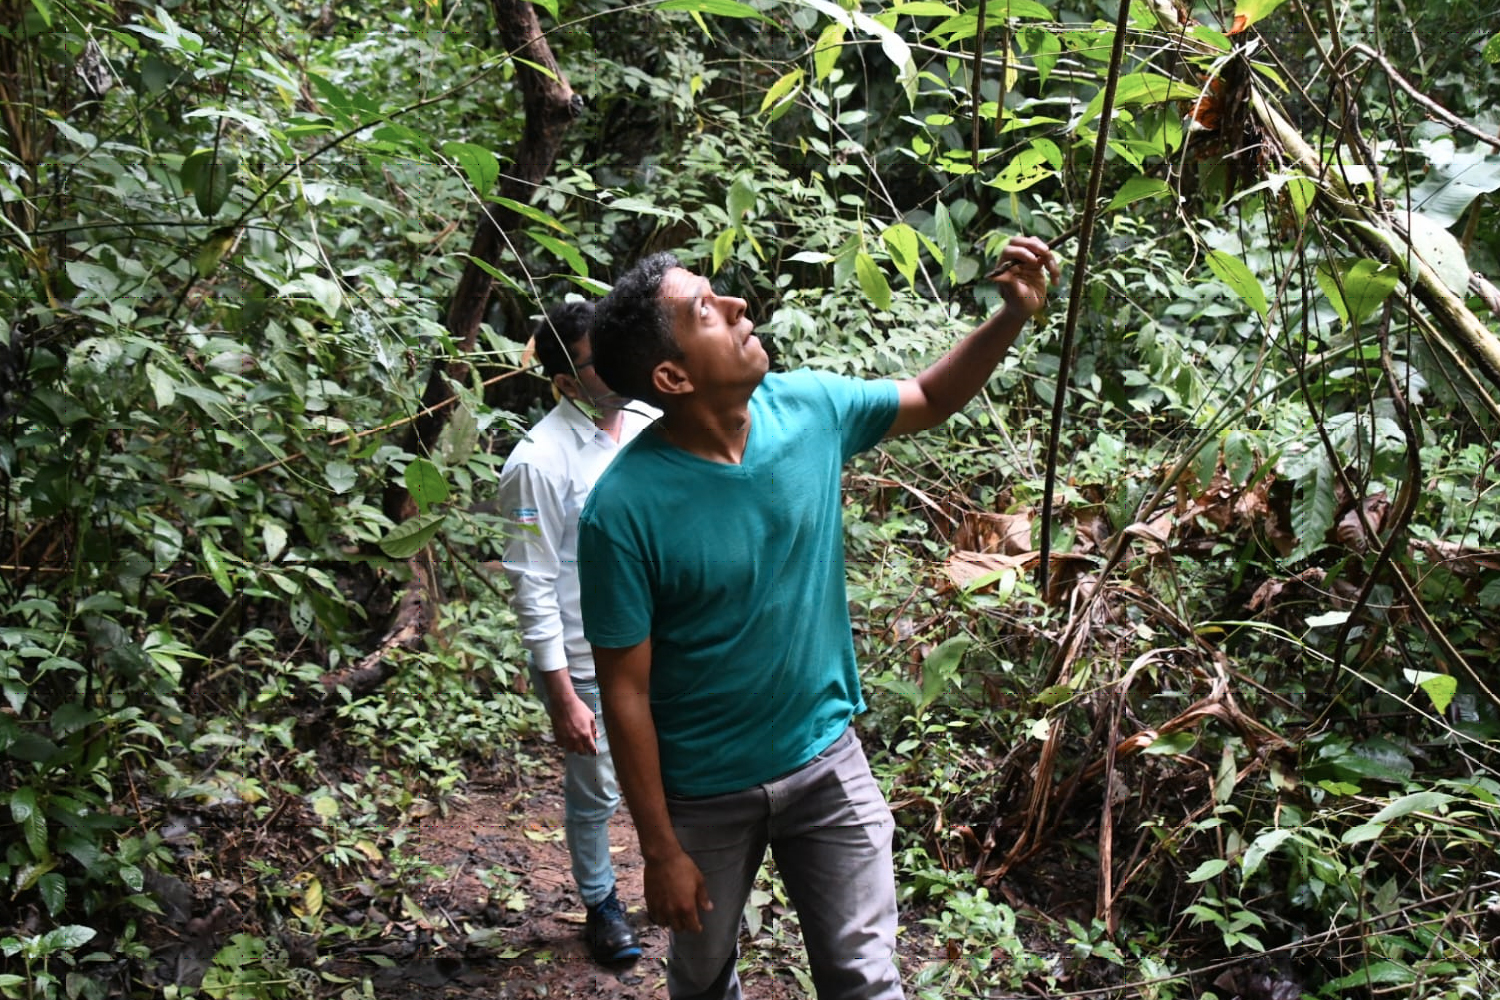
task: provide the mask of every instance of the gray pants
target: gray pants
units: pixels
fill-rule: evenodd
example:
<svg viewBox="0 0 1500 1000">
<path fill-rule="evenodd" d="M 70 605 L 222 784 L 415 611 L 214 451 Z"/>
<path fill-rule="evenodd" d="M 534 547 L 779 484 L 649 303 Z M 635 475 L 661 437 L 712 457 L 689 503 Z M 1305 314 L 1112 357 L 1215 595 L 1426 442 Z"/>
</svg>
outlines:
<svg viewBox="0 0 1500 1000">
<path fill-rule="evenodd" d="M 667 799 L 676 837 L 703 873 L 714 909 L 702 915 L 702 933 L 672 933 L 666 981 L 671 1000 L 739 1000 L 742 995 L 735 965 L 742 912 L 768 844 L 798 915 L 818 1000 L 899 1000 L 903 994 L 894 960 L 897 919 L 892 850 L 893 820 L 851 727 L 809 764 L 779 779 L 738 792 L 696 799 Z"/>
</svg>

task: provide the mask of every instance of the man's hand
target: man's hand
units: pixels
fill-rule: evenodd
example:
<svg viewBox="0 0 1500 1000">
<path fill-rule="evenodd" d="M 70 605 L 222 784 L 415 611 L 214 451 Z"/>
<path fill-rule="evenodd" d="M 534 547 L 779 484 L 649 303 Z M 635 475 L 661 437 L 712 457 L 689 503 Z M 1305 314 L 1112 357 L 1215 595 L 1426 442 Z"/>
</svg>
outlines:
<svg viewBox="0 0 1500 1000">
<path fill-rule="evenodd" d="M 597 724 L 594 712 L 575 692 L 566 669 L 543 674 L 548 690 L 548 701 L 554 735 L 559 745 L 567 752 L 588 756 L 597 756 Z"/>
<path fill-rule="evenodd" d="M 997 266 L 990 273 L 998 285 L 1005 305 L 1028 317 L 1035 315 L 1045 304 L 1049 282 L 1060 282 L 1060 269 L 1046 242 L 1036 237 L 1016 236 L 1011 239 L 1002 252 Z"/>
<path fill-rule="evenodd" d="M 678 932 L 701 933 L 702 927 L 699 912 L 713 909 L 701 871 L 685 852 L 679 851 L 662 861 L 646 860 L 644 874 L 644 891 L 648 915 L 652 922 Z"/>
</svg>

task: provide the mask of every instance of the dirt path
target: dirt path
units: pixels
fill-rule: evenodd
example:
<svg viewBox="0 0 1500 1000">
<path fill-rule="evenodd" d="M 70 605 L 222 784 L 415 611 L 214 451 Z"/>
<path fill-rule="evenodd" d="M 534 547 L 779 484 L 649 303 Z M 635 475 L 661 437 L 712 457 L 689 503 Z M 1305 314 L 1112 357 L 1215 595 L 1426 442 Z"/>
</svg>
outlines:
<svg viewBox="0 0 1500 1000">
<path fill-rule="evenodd" d="M 607 970 L 591 961 L 581 938 L 585 912 L 573 883 L 563 833 L 563 809 L 554 748 L 536 748 L 552 763 L 552 771 L 520 778 L 508 773 L 476 774 L 462 800 L 452 803 L 446 815 L 424 819 L 405 849 L 426 863 L 442 866 L 443 873 L 413 899 L 431 930 L 431 943 L 407 956 L 386 954 L 395 964 L 374 976 L 375 993 L 383 1000 L 431 1000 L 479 995 L 497 998 L 567 997 L 666 1000 L 664 969 L 666 933 L 645 919 L 642 897 L 642 864 L 629 818 L 623 809 L 612 822 L 611 833 L 620 897 L 630 909 L 643 943 L 643 958 L 628 967 Z M 800 947 L 775 901 L 759 895 L 765 915 L 757 938 L 744 948 L 742 974 L 747 994 L 761 1000 L 802 1000 L 807 996 L 790 969 L 801 962 Z"/>
</svg>

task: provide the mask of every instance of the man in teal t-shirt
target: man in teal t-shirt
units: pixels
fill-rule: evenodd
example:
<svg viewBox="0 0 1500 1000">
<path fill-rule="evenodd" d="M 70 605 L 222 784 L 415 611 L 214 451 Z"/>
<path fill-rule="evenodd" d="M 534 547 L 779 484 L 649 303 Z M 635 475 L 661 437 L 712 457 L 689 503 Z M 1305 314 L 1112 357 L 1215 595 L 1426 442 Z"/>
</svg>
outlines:
<svg viewBox="0 0 1500 1000">
<path fill-rule="evenodd" d="M 734 1000 L 741 995 L 735 967 L 740 914 L 768 845 L 797 909 L 819 1000 L 886 1000 L 903 996 L 894 958 L 896 911 L 891 845 L 893 822 L 849 721 L 864 708 L 853 651 L 844 580 L 840 483 L 842 463 L 885 438 L 937 425 L 976 394 L 1045 297 L 1058 266 L 1041 240 L 1017 236 L 1002 254 L 1016 265 L 999 278 L 1004 306 L 916 379 L 868 381 L 807 372 L 773 375 L 741 299 L 721 295 L 666 253 L 647 258 L 625 274 L 599 306 L 592 336 L 596 371 L 618 392 L 660 406 L 664 416 L 623 450 L 596 485 L 579 521 L 579 563 L 585 632 L 594 654 L 616 765 L 643 852 L 648 916 L 672 929 L 667 988 L 672 999 Z"/>
</svg>

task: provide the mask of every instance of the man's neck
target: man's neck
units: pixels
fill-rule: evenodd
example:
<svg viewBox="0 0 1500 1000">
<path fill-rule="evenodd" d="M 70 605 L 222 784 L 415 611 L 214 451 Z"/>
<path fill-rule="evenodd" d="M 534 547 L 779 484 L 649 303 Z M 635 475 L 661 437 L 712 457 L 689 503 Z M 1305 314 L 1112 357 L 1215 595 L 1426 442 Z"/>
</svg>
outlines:
<svg viewBox="0 0 1500 1000">
<path fill-rule="evenodd" d="M 675 447 L 712 462 L 736 465 L 742 462 L 752 421 L 747 401 L 719 408 L 708 407 L 697 401 L 689 401 L 678 407 L 665 410 L 662 418 L 656 425 L 658 435 Z"/>
</svg>

